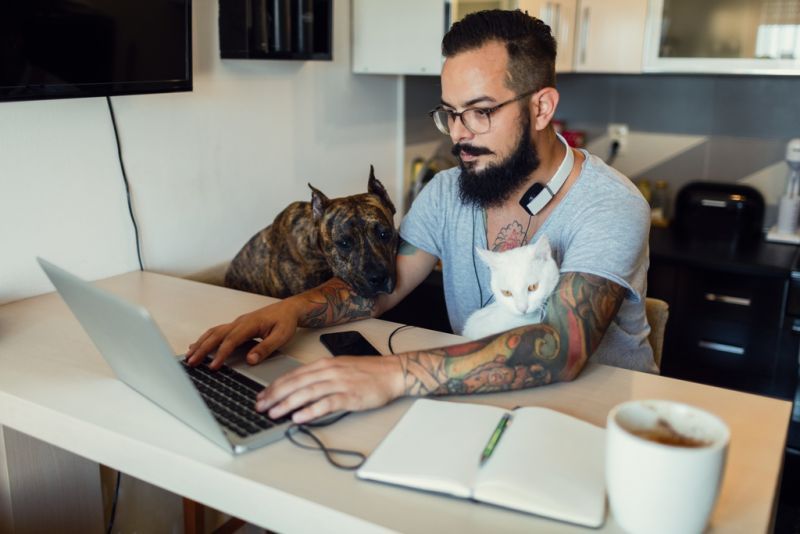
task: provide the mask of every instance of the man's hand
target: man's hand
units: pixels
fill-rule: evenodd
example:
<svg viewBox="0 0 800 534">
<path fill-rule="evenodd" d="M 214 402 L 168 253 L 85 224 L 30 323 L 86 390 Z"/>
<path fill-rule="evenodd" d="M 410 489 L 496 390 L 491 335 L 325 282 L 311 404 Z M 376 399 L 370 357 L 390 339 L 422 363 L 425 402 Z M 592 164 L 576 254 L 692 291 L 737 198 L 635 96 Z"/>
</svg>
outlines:
<svg viewBox="0 0 800 534">
<path fill-rule="evenodd" d="M 263 340 L 247 354 L 247 362 L 252 365 L 259 363 L 292 338 L 297 328 L 299 315 L 297 307 L 288 299 L 264 307 L 236 318 L 233 322 L 216 326 L 209 329 L 196 341 L 190 345 L 186 355 L 189 365 L 195 365 L 201 362 L 206 355 L 216 350 L 213 362 L 209 365 L 214 369 L 219 368 L 237 346 L 255 337 L 259 337 Z"/>
<path fill-rule="evenodd" d="M 268 411 L 269 417 L 276 419 L 294 411 L 292 418 L 294 422 L 300 424 L 337 411 L 359 411 L 382 406 L 404 394 L 402 371 L 397 356 L 389 355 L 377 357 L 348 357 L 324 358 L 288 373 L 275 380 L 270 386 L 258 394 L 256 408 L 260 411 Z"/>
</svg>

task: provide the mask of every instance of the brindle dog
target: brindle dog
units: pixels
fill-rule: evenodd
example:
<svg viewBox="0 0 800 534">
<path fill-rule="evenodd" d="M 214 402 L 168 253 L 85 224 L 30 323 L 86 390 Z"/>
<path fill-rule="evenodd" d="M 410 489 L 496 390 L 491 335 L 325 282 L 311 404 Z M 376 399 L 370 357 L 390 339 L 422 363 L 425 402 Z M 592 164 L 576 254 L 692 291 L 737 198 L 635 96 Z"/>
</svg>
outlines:
<svg viewBox="0 0 800 534">
<path fill-rule="evenodd" d="M 373 297 L 379 293 L 393 291 L 396 277 L 395 264 L 398 242 L 398 234 L 393 221 L 395 208 L 382 184 L 375 176 L 371 165 L 367 193 L 331 199 L 309 184 L 312 192 L 311 202 L 294 202 L 279 214 L 271 224 L 252 237 L 234 258 L 225 275 L 225 286 L 280 298 L 284 298 L 317 286 L 335 276 L 347 282 L 355 292 L 364 297 Z"/>
</svg>

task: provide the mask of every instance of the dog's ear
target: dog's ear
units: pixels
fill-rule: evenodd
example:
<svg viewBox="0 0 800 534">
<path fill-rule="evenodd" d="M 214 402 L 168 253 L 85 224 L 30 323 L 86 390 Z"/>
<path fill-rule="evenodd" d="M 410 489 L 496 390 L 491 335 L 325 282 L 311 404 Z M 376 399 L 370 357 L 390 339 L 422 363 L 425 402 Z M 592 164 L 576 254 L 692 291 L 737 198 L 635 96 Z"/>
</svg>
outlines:
<svg viewBox="0 0 800 534">
<path fill-rule="evenodd" d="M 311 201 L 313 217 L 315 221 L 320 220 L 324 212 L 330 201 L 327 196 L 317 189 L 313 187 L 309 182 L 308 185 L 312 192 L 312 197 Z"/>
<path fill-rule="evenodd" d="M 371 194 L 377 195 L 381 200 L 390 210 L 393 215 L 397 212 L 383 185 L 374 175 L 374 169 L 373 165 L 370 165 L 370 174 L 368 184 L 368 192 Z"/>
</svg>

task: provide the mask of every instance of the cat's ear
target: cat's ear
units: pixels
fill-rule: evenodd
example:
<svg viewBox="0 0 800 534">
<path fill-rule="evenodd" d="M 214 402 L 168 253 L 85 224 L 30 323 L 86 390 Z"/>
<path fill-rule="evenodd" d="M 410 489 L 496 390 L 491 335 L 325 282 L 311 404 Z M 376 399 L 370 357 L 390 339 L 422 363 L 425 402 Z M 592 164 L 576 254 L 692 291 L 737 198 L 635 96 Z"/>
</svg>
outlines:
<svg viewBox="0 0 800 534">
<path fill-rule="evenodd" d="M 551 246 L 549 240 L 546 235 L 542 235 L 539 239 L 534 246 L 534 258 L 540 260 L 546 260 L 552 257 L 552 253 Z"/>
<path fill-rule="evenodd" d="M 493 266 L 494 262 L 495 253 L 489 250 L 476 247 L 475 249 L 477 253 L 480 258 L 485 264 L 491 268 Z"/>
</svg>

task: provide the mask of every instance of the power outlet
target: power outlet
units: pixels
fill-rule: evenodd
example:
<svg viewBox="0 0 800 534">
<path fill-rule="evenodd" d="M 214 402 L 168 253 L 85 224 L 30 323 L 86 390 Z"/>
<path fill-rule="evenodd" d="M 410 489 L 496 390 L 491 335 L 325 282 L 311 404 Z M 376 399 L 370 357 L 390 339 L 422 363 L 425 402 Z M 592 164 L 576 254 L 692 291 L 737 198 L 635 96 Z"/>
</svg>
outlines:
<svg viewBox="0 0 800 534">
<path fill-rule="evenodd" d="M 627 146 L 628 136 L 629 132 L 628 125 L 623 123 L 610 123 L 607 129 L 607 133 L 611 141 L 617 141 L 619 144 L 619 153 L 623 152 Z"/>
</svg>

